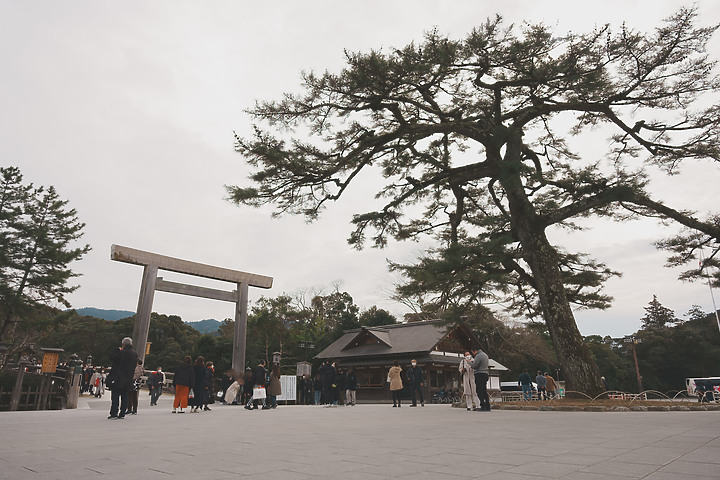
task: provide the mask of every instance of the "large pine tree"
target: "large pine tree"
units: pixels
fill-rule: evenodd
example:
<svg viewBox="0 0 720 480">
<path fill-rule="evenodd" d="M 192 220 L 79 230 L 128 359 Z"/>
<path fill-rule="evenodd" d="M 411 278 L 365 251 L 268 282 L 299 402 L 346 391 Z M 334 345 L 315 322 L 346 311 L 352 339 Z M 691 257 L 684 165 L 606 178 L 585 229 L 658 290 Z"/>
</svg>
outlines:
<svg viewBox="0 0 720 480">
<path fill-rule="evenodd" d="M 518 299 L 543 315 L 570 389 L 596 394 L 603 390 L 597 369 L 575 323 L 570 302 L 603 307 L 609 299 L 598 293 L 603 280 L 612 273 L 601 264 L 574 252 L 564 253 L 548 240 L 549 230 L 578 227 L 575 220 L 590 217 L 610 217 L 622 222 L 644 215 L 671 219 L 720 240 L 717 222 L 701 220 L 650 197 L 646 169 L 654 167 L 672 174 L 684 159 L 720 159 L 720 108 L 704 96 L 720 90 L 705 48 L 715 29 L 695 26 L 696 10 L 683 8 L 651 34 L 603 27 L 588 33 L 557 36 L 545 25 L 504 26 L 500 18 L 490 19 L 459 42 L 430 31 L 423 42 L 388 52 L 347 53 L 347 67 L 339 73 L 304 74 L 304 93 L 285 96 L 282 101 L 260 103 L 250 112 L 267 127 L 256 126 L 254 138 L 237 138 L 237 149 L 256 170 L 250 187 L 228 187 L 231 201 L 256 206 L 275 204 L 278 213 L 300 213 L 313 220 L 328 203 L 340 199 L 354 180 L 369 170 L 383 179 L 371 211 L 356 214 L 350 244 L 360 247 L 369 237 L 376 246 L 384 246 L 390 236 L 403 241 L 429 233 L 437 234 L 445 300 L 451 302 L 454 295 L 472 295 L 478 303 L 489 297 Z M 604 131 L 611 137 L 608 150 L 583 159 L 571 148 L 591 130 Z M 425 282 L 430 291 L 439 291 L 435 278 Z"/>
</svg>

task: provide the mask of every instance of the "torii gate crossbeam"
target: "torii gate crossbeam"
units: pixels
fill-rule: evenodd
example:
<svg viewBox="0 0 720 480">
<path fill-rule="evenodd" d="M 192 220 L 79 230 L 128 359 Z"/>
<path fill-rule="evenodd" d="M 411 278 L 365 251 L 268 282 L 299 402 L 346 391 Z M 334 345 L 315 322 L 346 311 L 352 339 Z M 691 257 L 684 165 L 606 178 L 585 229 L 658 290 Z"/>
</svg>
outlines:
<svg viewBox="0 0 720 480">
<path fill-rule="evenodd" d="M 140 359 L 144 359 L 154 294 L 156 290 L 200 297 L 236 303 L 232 367 L 237 373 L 244 370 L 247 324 L 248 286 L 270 289 L 274 278 L 184 260 L 117 245 L 111 245 L 111 260 L 144 266 L 143 276 L 132 338 L 137 353 Z M 157 275 L 159 270 L 163 270 L 235 283 L 238 289 L 231 292 L 165 281 Z"/>
</svg>

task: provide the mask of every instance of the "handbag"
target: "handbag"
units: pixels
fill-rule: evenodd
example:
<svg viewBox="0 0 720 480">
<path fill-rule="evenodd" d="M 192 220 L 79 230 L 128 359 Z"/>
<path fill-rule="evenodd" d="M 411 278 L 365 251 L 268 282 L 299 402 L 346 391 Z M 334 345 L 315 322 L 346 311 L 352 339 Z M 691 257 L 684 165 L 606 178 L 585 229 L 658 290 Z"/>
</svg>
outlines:
<svg viewBox="0 0 720 480">
<path fill-rule="evenodd" d="M 109 390 L 113 390 L 117 385 L 119 381 L 119 379 L 117 373 L 113 373 L 112 370 L 107 376 L 105 380 L 105 388 Z"/>
<path fill-rule="evenodd" d="M 265 399 L 266 397 L 266 391 L 264 387 L 254 387 L 253 392 L 253 399 Z"/>
<path fill-rule="evenodd" d="M 194 392 L 192 388 L 189 390 L 188 397 L 189 398 L 194 398 Z"/>
</svg>

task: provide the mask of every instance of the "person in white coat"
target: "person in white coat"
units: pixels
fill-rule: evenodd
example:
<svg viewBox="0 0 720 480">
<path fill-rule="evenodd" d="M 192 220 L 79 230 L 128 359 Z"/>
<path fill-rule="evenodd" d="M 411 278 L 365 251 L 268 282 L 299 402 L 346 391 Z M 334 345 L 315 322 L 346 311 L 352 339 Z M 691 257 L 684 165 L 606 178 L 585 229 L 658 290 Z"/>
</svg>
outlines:
<svg viewBox="0 0 720 480">
<path fill-rule="evenodd" d="M 463 388 L 468 412 L 469 411 L 480 411 L 480 401 L 477 395 L 473 367 L 472 369 L 473 357 L 469 352 L 465 352 L 465 357 L 460 361 L 459 370 L 463 377 Z"/>
</svg>

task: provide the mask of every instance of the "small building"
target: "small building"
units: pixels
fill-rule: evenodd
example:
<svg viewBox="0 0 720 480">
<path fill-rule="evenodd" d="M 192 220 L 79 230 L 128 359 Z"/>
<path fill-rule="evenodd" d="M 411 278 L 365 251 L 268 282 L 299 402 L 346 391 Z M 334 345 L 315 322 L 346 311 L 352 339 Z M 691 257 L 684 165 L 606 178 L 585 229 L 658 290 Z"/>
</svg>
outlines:
<svg viewBox="0 0 720 480">
<path fill-rule="evenodd" d="M 410 366 L 411 360 L 415 359 L 424 372 L 423 396 L 427 404 L 435 393 L 442 390 L 459 392 L 462 387 L 462 381 L 458 368 L 460 362 L 465 352 L 479 348 L 479 341 L 468 327 L 462 322 L 449 327 L 438 320 L 360 328 L 347 331 L 344 335 L 316 356 L 320 360 L 330 360 L 335 362 L 337 367 L 342 369 L 353 368 L 358 380 L 357 402 L 384 402 L 392 400 L 389 385 L 386 381 L 389 369 L 396 359 L 405 371 Z M 488 383 L 488 391 L 500 391 L 499 372 L 508 369 L 490 359 L 490 379 Z M 409 397 L 409 388 L 405 386 L 403 398 Z M 404 374 L 402 380 L 406 383 Z"/>
</svg>

